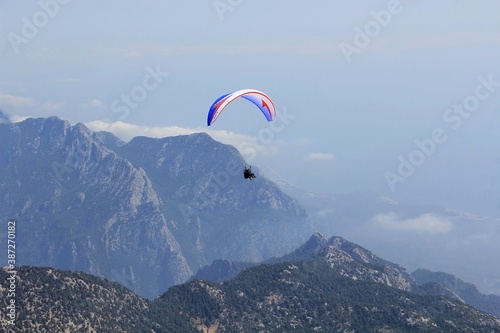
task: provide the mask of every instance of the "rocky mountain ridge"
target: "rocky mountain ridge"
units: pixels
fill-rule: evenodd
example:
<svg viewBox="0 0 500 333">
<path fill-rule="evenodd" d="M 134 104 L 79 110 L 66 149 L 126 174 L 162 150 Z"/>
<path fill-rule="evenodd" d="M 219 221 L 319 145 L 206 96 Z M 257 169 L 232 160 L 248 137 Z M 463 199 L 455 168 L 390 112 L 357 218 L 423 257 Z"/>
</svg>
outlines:
<svg viewBox="0 0 500 333">
<path fill-rule="evenodd" d="M 331 332 L 458 332 L 484 333 L 500 332 L 500 319 L 477 310 L 456 299 L 437 295 L 419 295 L 374 282 L 353 279 L 339 274 L 322 258 L 310 260 L 259 265 L 243 271 L 235 278 L 223 283 L 212 283 L 200 279 L 172 287 L 169 291 L 152 301 L 136 295 L 119 284 L 84 273 L 65 271 L 50 268 L 25 266 L 16 268 L 16 295 L 17 316 L 11 325 L 5 318 L 5 313 L 0 310 L 0 328 L 14 332 L 61 332 L 65 331 L 108 332 L 188 333 L 193 332 L 269 332 L 296 331 L 309 332 L 316 331 Z M 1 287 L 0 292 L 0 305 L 3 310 L 6 306 L 8 288 Z M 0 279 L 5 280 L 9 274 L 4 268 L 0 272 Z"/>
<path fill-rule="evenodd" d="M 402 290 L 411 291 L 417 286 L 412 276 L 402 267 L 398 265 L 387 261 L 378 257 L 368 250 L 358 245 L 348 241 L 338 236 L 334 236 L 327 238 L 320 233 L 315 233 L 308 241 L 292 252 L 279 258 L 272 258 L 262 262 L 267 264 L 274 263 L 300 261 L 307 261 L 316 262 L 313 260 L 320 259 L 325 260 L 332 270 L 343 276 L 356 280 L 361 280 L 379 283 Z M 216 260 L 212 264 L 202 268 L 193 277 L 216 282 L 219 282 L 231 279 L 241 271 L 253 264 L 223 260 Z"/>
<path fill-rule="evenodd" d="M 340 332 L 499 332 L 500 320 L 492 315 L 483 313 L 457 300 L 441 296 L 420 295 L 391 287 L 381 283 L 353 279 L 339 274 L 322 258 L 311 261 L 286 262 L 256 266 L 243 271 L 235 278 L 223 283 L 210 283 L 203 280 L 197 280 L 178 286 L 173 287 L 164 295 L 158 299 L 159 304 L 168 305 L 174 311 L 189 319 L 197 329 L 206 332 L 232 332 L 236 331 L 255 332 L 312 331 Z"/>
<path fill-rule="evenodd" d="M 122 284 L 141 295 L 152 298 L 164 291 L 170 286 L 187 280 L 195 270 L 217 258 L 256 261 L 288 252 L 302 242 L 311 229 L 306 213 L 295 200 L 281 192 L 278 187 L 261 175 L 251 182 L 245 182 L 237 168 L 244 163 L 241 156 L 233 147 L 218 143 L 205 134 L 156 139 L 139 137 L 126 144 L 109 133 L 94 133 L 82 124 L 73 125 L 56 117 L 43 118 L 30 118 L 18 123 L 0 123 L 0 222 L 14 218 L 18 220 L 17 238 L 24 245 L 17 258 L 20 264 L 57 267 L 61 269 L 78 270 L 105 277 Z"/>
<path fill-rule="evenodd" d="M 364 281 L 374 283 L 378 283 L 401 290 L 423 295 L 440 295 L 452 298 L 494 315 L 500 318 L 500 297 L 495 295 L 485 295 L 479 292 L 473 284 L 464 282 L 453 275 L 439 272 L 435 273 L 421 268 L 410 274 L 405 268 L 385 260 L 375 255 L 370 251 L 356 244 L 337 236 L 328 237 L 316 232 L 308 241 L 294 251 L 279 258 L 274 258 L 264 261 L 265 264 L 301 261 L 309 264 L 312 270 L 319 259 L 324 260 L 332 270 L 341 275 L 356 281 Z M 246 268 L 258 266 L 254 263 L 245 263 L 226 260 L 217 260 L 201 269 L 190 279 L 201 279 L 214 282 L 221 282 L 231 280 Z"/>
<path fill-rule="evenodd" d="M 473 282 L 482 293 L 500 295 L 500 265 L 496 264 L 495 254 L 500 252 L 498 218 L 473 214 L 468 212 L 435 205 L 396 201 L 388 195 L 371 192 L 327 193 L 318 193 L 294 186 L 273 175 L 272 179 L 276 181 L 284 191 L 297 199 L 310 214 L 316 230 L 328 235 L 339 235 L 351 241 L 364 246 L 386 259 L 399 264 L 411 271 L 421 268 L 451 272 L 467 281 Z"/>
</svg>

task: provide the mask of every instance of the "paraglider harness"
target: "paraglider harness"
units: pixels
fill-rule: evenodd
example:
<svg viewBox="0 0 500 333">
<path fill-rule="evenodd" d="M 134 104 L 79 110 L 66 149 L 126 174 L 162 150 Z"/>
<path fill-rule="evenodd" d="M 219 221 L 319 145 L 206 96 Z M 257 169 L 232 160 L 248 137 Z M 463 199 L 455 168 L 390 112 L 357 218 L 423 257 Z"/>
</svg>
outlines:
<svg viewBox="0 0 500 333">
<path fill-rule="evenodd" d="M 245 166 L 243 173 L 245 179 L 250 179 L 250 180 L 254 178 L 255 178 L 255 176 L 253 172 L 251 170 L 251 166 L 247 167 Z"/>
</svg>

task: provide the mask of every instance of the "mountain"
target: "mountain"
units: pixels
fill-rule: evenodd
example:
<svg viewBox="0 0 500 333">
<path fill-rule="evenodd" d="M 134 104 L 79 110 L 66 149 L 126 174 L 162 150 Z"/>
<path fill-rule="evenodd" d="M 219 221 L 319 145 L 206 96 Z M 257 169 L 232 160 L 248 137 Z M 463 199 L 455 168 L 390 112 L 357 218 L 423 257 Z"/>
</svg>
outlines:
<svg viewBox="0 0 500 333">
<path fill-rule="evenodd" d="M 148 316 L 149 301 L 138 296 L 119 284 L 108 281 L 85 273 L 66 271 L 43 267 L 24 267 L 16 267 L 15 274 L 15 297 L 8 297 L 7 289 L 0 289 L 0 303 L 2 307 L 0 314 L 0 331 L 5 332 L 121 332 L 150 332 L 151 322 Z M 15 300 L 16 318 L 6 317 L 7 312 L 3 311 L 12 299 Z M 0 280 L 5 281 L 13 275 L 7 269 L 0 269 Z"/>
<path fill-rule="evenodd" d="M 491 315 L 483 313 L 459 301 L 440 296 L 423 296 L 390 287 L 382 283 L 358 280 L 342 275 L 331 269 L 331 265 L 325 260 L 318 258 L 312 261 L 289 262 L 261 265 L 243 271 L 234 279 L 221 283 L 214 283 L 198 280 L 174 287 L 155 301 L 157 307 L 166 309 L 170 312 L 178 313 L 190 320 L 197 329 L 206 332 L 311 332 L 315 331 L 336 332 L 500 332 L 500 320 Z"/>
<path fill-rule="evenodd" d="M 10 123 L 10 118 L 6 112 L 4 110 L 0 109 L 0 124 L 3 123 Z"/>
<path fill-rule="evenodd" d="M 500 252 L 500 233 L 498 227 L 499 219 L 433 205 L 399 202 L 386 195 L 370 192 L 332 193 L 318 193 L 295 187 L 273 175 L 272 178 L 284 191 L 298 200 L 311 216 L 315 230 L 328 235 L 339 235 L 351 241 L 364 246 L 383 258 L 399 264 L 411 271 L 421 268 L 449 272 L 475 284 L 482 293 L 500 295 L 500 268 L 494 254 Z"/>
<path fill-rule="evenodd" d="M 182 282 L 191 275 L 191 270 L 182 254 L 181 247 L 169 230 L 166 219 L 159 208 L 160 200 L 145 172 L 136 168 L 129 162 L 107 148 L 82 124 L 73 125 L 52 116 L 45 119 L 30 119 L 14 124 L 0 124 L 0 198 L 0 214 L 3 220 L 11 218 L 17 219 L 16 237 L 23 246 L 17 257 L 17 263 L 28 265 L 50 266 L 71 270 L 79 270 L 107 277 L 123 284 L 143 295 L 153 297 L 173 284 Z"/>
<path fill-rule="evenodd" d="M 421 295 L 442 295 L 470 305 L 480 310 L 494 315 L 500 318 L 500 296 L 494 295 L 485 295 L 479 292 L 476 286 L 471 283 L 467 283 L 450 274 L 439 272 L 435 273 L 424 269 L 419 269 L 409 275 L 405 268 L 376 256 L 371 252 L 358 245 L 337 236 L 332 237 L 328 239 L 320 233 L 315 233 L 308 241 L 294 251 L 282 257 L 267 259 L 263 264 L 290 262 L 304 262 L 313 265 L 320 259 L 325 260 L 333 271 L 355 280 L 380 283 L 398 289 Z M 206 281 L 217 282 L 227 281 L 232 279 L 245 269 L 259 265 L 254 263 L 243 263 L 225 260 L 217 260 L 201 269 L 190 279 L 202 279 Z"/>
<path fill-rule="evenodd" d="M 458 300 L 438 295 L 419 295 L 388 286 L 382 283 L 359 280 L 338 274 L 323 257 L 310 260 L 259 265 L 243 271 L 234 279 L 219 284 L 197 280 L 172 287 L 165 293 L 153 301 L 140 297 L 117 283 L 81 272 L 66 271 L 43 267 L 15 267 L 15 298 L 8 296 L 8 288 L 0 288 L 0 307 L 6 309 L 11 299 L 15 300 L 17 316 L 11 325 L 5 311 L 0 311 L 0 327 L 3 331 L 16 332 L 146 332 L 150 333 L 241 332 L 386 332 L 486 332 L 491 333 L 500 332 L 500 319 L 477 310 Z M 0 279 L 7 282 L 12 275 L 12 270 L 0 269 Z"/>
<path fill-rule="evenodd" d="M 183 247 L 184 255 L 192 262 L 196 263 L 194 270 L 218 258 L 257 262 L 272 256 L 280 255 L 289 252 L 305 240 L 304 236 L 313 233 L 305 211 L 296 200 L 283 193 L 277 185 L 270 181 L 256 170 L 257 178 L 251 181 L 243 179 L 242 172 L 245 162 L 238 151 L 232 146 L 219 143 L 206 134 L 201 133 L 188 136 L 169 137 L 160 139 L 137 137 L 115 150 L 118 154 L 145 171 L 157 189 L 165 210 L 172 232 L 181 243 L 190 245 Z"/>
<path fill-rule="evenodd" d="M 305 240 L 304 235 L 310 234 L 311 226 L 304 209 L 295 200 L 281 192 L 277 186 L 258 173 L 258 179 L 245 182 L 239 169 L 243 162 L 241 155 L 232 147 L 218 143 L 205 134 L 156 139 L 139 137 L 126 144 L 109 133 L 94 133 L 80 123 L 73 126 L 57 117 L 30 119 L 17 123 L 0 123 L 0 220 L 17 219 L 16 239 L 24 246 L 15 259 L 22 265 L 49 266 L 62 269 L 83 271 L 119 282 L 142 296 L 153 298 L 173 285 L 186 281 L 195 270 L 217 258 L 224 258 L 246 261 L 259 261 L 268 257 L 285 254 Z M 0 265 L 7 264 L 4 256 L 0 261 Z"/>
<path fill-rule="evenodd" d="M 259 265 L 258 263 L 240 262 L 232 260 L 224 259 L 218 259 L 213 261 L 210 265 L 207 265 L 199 269 L 190 279 L 191 280 L 203 279 L 204 280 L 214 282 L 221 282 L 229 280 L 235 277 L 242 271 L 248 268 L 253 267 Z"/>
<path fill-rule="evenodd" d="M 360 280 L 381 283 L 402 290 L 411 291 L 415 284 L 412 277 L 403 267 L 380 258 L 364 248 L 337 236 L 326 239 L 323 235 L 316 233 L 309 241 L 292 253 L 281 258 L 281 261 L 302 260 L 311 255 L 325 260 L 333 270 L 341 275 L 356 280 Z"/>
<path fill-rule="evenodd" d="M 263 262 L 265 264 L 301 261 L 316 263 L 318 259 L 324 260 L 330 267 L 334 271 L 343 276 L 349 277 L 354 280 L 360 280 L 381 283 L 401 290 L 412 291 L 416 286 L 414 279 L 403 267 L 380 258 L 362 247 L 337 236 L 333 236 L 328 239 L 323 235 L 319 233 L 315 233 L 310 239 L 301 246 L 292 252 L 279 258 L 271 258 Z M 237 275 L 237 273 L 249 267 L 249 263 L 243 263 L 217 260 L 211 264 L 199 270 L 194 276 L 194 278 L 200 278 L 208 281 L 217 282 L 225 281 L 230 279 Z"/>
<path fill-rule="evenodd" d="M 478 309 L 495 315 L 500 318 L 500 296 L 494 295 L 485 295 L 479 292 L 476 286 L 473 284 L 465 282 L 451 274 L 440 272 L 434 272 L 424 269 L 418 269 L 412 273 L 412 276 L 418 285 L 438 284 L 442 288 L 436 288 L 434 294 L 451 295 L 464 302 L 473 306 Z"/>
<path fill-rule="evenodd" d="M 100 141 L 107 147 L 112 150 L 117 148 L 126 144 L 126 142 L 120 139 L 113 134 L 109 132 L 103 131 L 99 131 L 94 133 L 95 137 Z"/>
</svg>

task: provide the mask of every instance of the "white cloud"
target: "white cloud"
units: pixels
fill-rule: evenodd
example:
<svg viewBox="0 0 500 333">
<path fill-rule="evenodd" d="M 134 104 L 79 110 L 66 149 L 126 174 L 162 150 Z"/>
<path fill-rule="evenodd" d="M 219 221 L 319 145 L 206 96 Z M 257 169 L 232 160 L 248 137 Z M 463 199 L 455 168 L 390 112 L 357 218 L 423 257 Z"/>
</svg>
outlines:
<svg viewBox="0 0 500 333">
<path fill-rule="evenodd" d="M 10 118 L 10 120 L 12 123 L 16 123 L 21 122 L 27 119 L 33 117 L 31 116 L 25 116 L 13 115 Z"/>
<path fill-rule="evenodd" d="M 128 141 L 137 136 L 159 137 L 164 137 L 190 134 L 204 132 L 210 135 L 213 139 L 222 143 L 232 145 L 237 148 L 246 160 L 250 161 L 258 155 L 261 154 L 265 155 L 276 154 L 279 147 L 280 142 L 277 141 L 275 146 L 268 144 L 264 145 L 260 143 L 257 137 L 245 135 L 223 130 L 208 130 L 204 128 L 186 128 L 174 126 L 166 127 L 153 127 L 122 122 L 118 121 L 111 123 L 99 120 L 86 123 L 86 126 L 93 131 L 107 131 L 112 133 L 124 141 Z"/>
<path fill-rule="evenodd" d="M 34 104 L 34 100 L 32 98 L 16 96 L 7 94 L 0 94 L 0 104 L 5 104 L 16 107 L 20 107 Z"/>
<path fill-rule="evenodd" d="M 64 102 L 46 102 L 42 107 L 43 110 L 54 111 L 59 110 L 64 106 Z"/>
<path fill-rule="evenodd" d="M 301 147 L 305 147 L 311 145 L 312 143 L 314 141 L 308 138 L 297 138 L 299 139 L 295 139 L 293 143 L 295 147 L 296 146 Z"/>
<path fill-rule="evenodd" d="M 281 151 L 288 146 L 287 142 L 278 139 L 268 140 L 264 142 L 259 135 L 247 135 L 224 130 L 214 130 L 205 127 L 189 128 L 175 126 L 165 127 L 157 127 L 127 123 L 122 121 L 110 122 L 106 120 L 99 120 L 86 123 L 86 126 L 93 131 L 107 131 L 112 133 L 126 142 L 137 136 L 145 136 L 158 138 L 181 135 L 186 135 L 203 132 L 208 134 L 216 141 L 234 146 L 249 164 L 257 158 L 279 155 Z"/>
<path fill-rule="evenodd" d="M 332 160 L 334 159 L 334 155 L 333 154 L 325 153 L 309 153 L 306 159 L 309 160 Z"/>
<path fill-rule="evenodd" d="M 97 120 L 85 124 L 93 131 L 107 131 L 113 133 L 124 141 L 128 141 L 134 137 L 139 136 L 162 137 L 181 135 L 196 133 L 197 131 L 191 129 L 179 127 L 154 127 L 138 125 L 118 121 L 111 123 Z"/>
<path fill-rule="evenodd" d="M 104 108 L 106 107 L 104 103 L 101 100 L 97 99 L 92 99 L 91 103 L 90 104 L 92 107 L 97 108 Z"/>
<path fill-rule="evenodd" d="M 105 103 L 102 101 L 98 99 L 95 98 L 90 101 L 82 104 L 80 106 L 83 110 L 96 109 L 105 109 L 106 107 Z"/>
<path fill-rule="evenodd" d="M 333 216 L 334 212 L 335 214 L 335 209 L 331 208 L 326 208 L 328 209 L 323 209 L 319 210 L 313 214 L 321 218 L 325 218 L 328 217 Z"/>
<path fill-rule="evenodd" d="M 401 219 L 400 216 L 392 212 L 384 213 L 378 214 L 372 218 L 373 223 L 377 226 L 384 229 L 400 231 L 407 231 L 424 232 L 433 234 L 440 233 L 447 233 L 453 229 L 453 224 L 448 220 L 437 215 L 429 213 L 423 214 L 415 218 Z"/>
</svg>

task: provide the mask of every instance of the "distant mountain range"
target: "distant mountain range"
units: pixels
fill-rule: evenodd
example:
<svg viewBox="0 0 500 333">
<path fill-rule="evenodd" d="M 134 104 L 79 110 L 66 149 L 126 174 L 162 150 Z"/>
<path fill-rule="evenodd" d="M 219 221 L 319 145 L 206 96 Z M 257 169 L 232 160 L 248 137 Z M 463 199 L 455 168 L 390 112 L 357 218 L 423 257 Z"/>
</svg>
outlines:
<svg viewBox="0 0 500 333">
<path fill-rule="evenodd" d="M 401 241 L 389 228 L 405 226 L 408 218 L 429 218 L 423 226 L 450 227 L 450 221 L 462 221 L 474 231 L 481 218 L 439 208 L 402 205 L 379 196 L 357 195 L 350 197 L 319 196 L 304 192 L 296 194 L 308 210 L 257 169 L 255 180 L 243 180 L 242 171 L 245 161 L 235 148 L 215 141 L 204 133 L 158 139 L 137 137 L 127 143 L 108 132 L 92 132 L 82 124 L 72 125 L 56 117 L 29 119 L 12 124 L 0 110 L 0 224 L 16 218 L 16 257 L 17 267 L 16 294 L 17 314 L 15 331 L 180 332 L 310 332 L 314 331 L 359 332 L 500 332 L 499 308 L 499 296 L 481 294 L 476 287 L 448 274 L 421 270 L 409 274 L 405 268 L 381 258 L 365 248 L 338 236 L 327 238 L 316 231 L 317 227 L 337 229 L 358 237 L 363 234 L 379 243 Z M 6 288 L 0 288 L 0 308 L 7 307 Z M 4 331 L 11 328 L 0 310 L 0 326 Z M 433 243 L 435 235 L 415 238 Z M 0 273 L 0 280 L 6 281 L 8 274 L 4 268 Z M 415 249 L 409 245 L 397 247 L 403 252 Z M 376 233 L 376 227 L 383 227 L 383 237 Z M 8 263 L 5 256 L 0 258 L 0 266 Z M 363 225 L 365 233 L 354 233 Z"/>
<path fill-rule="evenodd" d="M 110 133 L 94 133 L 80 123 L 72 126 L 66 121 L 53 117 L 36 119 L 30 118 L 18 123 L 0 122 L 0 222 L 14 218 L 18 221 L 17 237 L 20 249 L 16 258 L 19 264 L 83 271 L 119 282 L 142 296 L 153 298 L 171 286 L 185 281 L 199 268 L 219 258 L 256 262 L 269 257 L 284 254 L 303 242 L 312 231 L 308 216 L 298 202 L 282 192 L 277 186 L 256 171 L 257 179 L 249 181 L 242 178 L 244 160 L 235 148 L 215 141 L 205 134 L 198 134 L 160 139 L 138 137 L 126 144 Z M 1 257 L 0 264 L 5 265 L 7 257 Z"/>
<path fill-rule="evenodd" d="M 500 252 L 500 219 L 446 208 L 435 205 L 427 205 L 396 201 L 387 196 L 372 192 L 332 193 L 317 193 L 297 187 L 280 179 L 278 175 L 269 172 L 272 178 L 285 192 L 298 200 L 311 216 L 315 230 L 327 235 L 339 235 L 365 247 L 382 257 L 399 264 L 412 271 L 421 268 L 449 272 L 475 284 L 484 293 L 500 295 L 500 267 L 497 263 L 496 254 Z"/>
<path fill-rule="evenodd" d="M 483 311 L 493 314 L 499 318 L 500 318 L 500 296 L 491 294 L 487 295 L 480 293 L 474 284 L 465 282 L 453 275 L 442 272 L 434 272 L 424 269 L 419 269 L 412 273 L 412 276 L 420 287 L 427 290 L 427 293 L 445 295 L 455 298 Z"/>
<path fill-rule="evenodd" d="M 332 270 L 343 276 L 347 276 L 354 280 L 360 280 L 379 283 L 401 290 L 424 295 L 440 295 L 450 297 L 473 306 L 478 309 L 494 315 L 500 318 L 500 296 L 494 295 L 487 295 L 480 293 L 475 285 L 467 283 L 452 275 L 440 272 L 433 272 L 423 269 L 419 269 L 410 274 L 403 267 L 380 258 L 364 248 L 337 236 L 332 237 L 328 239 L 317 232 L 304 244 L 294 251 L 282 257 L 267 259 L 263 264 L 300 261 L 314 263 L 319 259 L 327 262 Z M 200 269 L 191 279 L 200 279 L 215 282 L 221 282 L 230 280 L 247 268 L 256 266 L 259 264 L 243 263 L 227 260 L 216 260 L 212 264 Z"/>
</svg>

